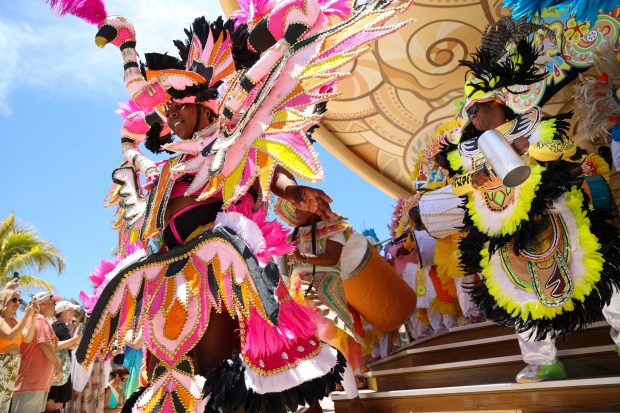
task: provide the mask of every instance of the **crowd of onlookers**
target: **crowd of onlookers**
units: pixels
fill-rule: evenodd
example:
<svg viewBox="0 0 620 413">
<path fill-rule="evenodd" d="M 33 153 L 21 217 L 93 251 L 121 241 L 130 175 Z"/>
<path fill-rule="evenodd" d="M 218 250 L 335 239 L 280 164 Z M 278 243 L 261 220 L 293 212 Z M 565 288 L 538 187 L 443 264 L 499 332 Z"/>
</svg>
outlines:
<svg viewBox="0 0 620 413">
<path fill-rule="evenodd" d="M 37 292 L 27 304 L 19 292 L 19 279 L 9 281 L 0 294 L 0 413 L 36 413 L 43 412 L 88 413 L 107 413 L 120 412 L 127 396 L 137 389 L 142 352 L 141 334 L 134 336 L 130 333 L 124 345 L 117 346 L 116 357 L 107 359 L 97 358 L 87 371 L 76 366 L 72 351 L 79 345 L 85 320 L 83 309 L 76 303 L 46 292 Z"/>
</svg>

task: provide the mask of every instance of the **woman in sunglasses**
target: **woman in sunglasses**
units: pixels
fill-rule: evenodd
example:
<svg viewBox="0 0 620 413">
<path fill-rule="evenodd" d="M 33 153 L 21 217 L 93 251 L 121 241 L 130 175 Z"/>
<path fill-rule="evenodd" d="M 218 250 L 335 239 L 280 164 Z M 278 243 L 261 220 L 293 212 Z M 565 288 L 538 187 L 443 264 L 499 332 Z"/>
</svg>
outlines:
<svg viewBox="0 0 620 413">
<path fill-rule="evenodd" d="M 30 327 L 34 324 L 30 320 L 38 314 L 38 309 L 35 304 L 30 304 L 25 308 L 24 316 L 21 320 L 17 320 L 16 315 L 18 309 L 22 303 L 21 295 L 19 291 L 9 289 L 0 291 L 0 413 L 7 413 L 9 408 L 15 382 L 20 362 L 20 358 L 19 349 L 22 342 L 30 343 L 33 340 L 35 328 Z"/>
<path fill-rule="evenodd" d="M 121 411 L 125 402 L 124 393 L 124 386 L 129 376 L 129 371 L 124 365 L 113 369 L 110 375 L 113 380 L 109 382 L 107 387 L 106 387 L 104 399 L 106 404 L 105 405 L 104 413 L 116 413 Z"/>
</svg>

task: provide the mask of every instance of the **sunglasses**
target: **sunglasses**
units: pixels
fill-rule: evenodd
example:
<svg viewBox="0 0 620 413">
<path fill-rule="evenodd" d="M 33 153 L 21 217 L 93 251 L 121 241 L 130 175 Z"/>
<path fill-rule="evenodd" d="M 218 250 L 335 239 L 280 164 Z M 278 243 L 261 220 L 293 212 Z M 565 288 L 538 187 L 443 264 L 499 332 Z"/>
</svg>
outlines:
<svg viewBox="0 0 620 413">
<path fill-rule="evenodd" d="M 24 301 L 21 298 L 13 297 L 9 300 L 13 303 L 16 303 L 23 304 Z"/>
<path fill-rule="evenodd" d="M 489 102 L 477 102 L 472 105 L 465 111 L 469 117 L 473 116 L 474 115 L 479 111 L 481 107 L 489 103 L 491 103 L 491 101 L 487 101 Z"/>
<path fill-rule="evenodd" d="M 121 381 L 124 382 L 126 382 L 128 379 L 128 377 L 121 377 Z"/>
<path fill-rule="evenodd" d="M 468 117 L 470 117 L 478 113 L 482 105 L 481 103 L 476 102 L 466 110 Z"/>
</svg>

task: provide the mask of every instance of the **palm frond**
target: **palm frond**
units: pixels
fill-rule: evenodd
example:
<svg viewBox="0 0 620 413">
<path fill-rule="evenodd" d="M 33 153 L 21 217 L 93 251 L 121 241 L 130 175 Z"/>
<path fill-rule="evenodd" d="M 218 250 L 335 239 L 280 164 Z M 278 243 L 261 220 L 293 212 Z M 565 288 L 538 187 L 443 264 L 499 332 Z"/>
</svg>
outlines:
<svg viewBox="0 0 620 413">
<path fill-rule="evenodd" d="M 22 222 L 16 220 L 12 213 L 0 222 L 0 277 L 11 277 L 13 272 L 16 271 L 23 273 L 36 273 L 48 268 L 53 268 L 60 274 L 65 270 L 66 265 L 61 251 L 50 243 L 37 236 L 34 228 Z M 42 281 L 35 281 L 33 285 L 41 286 L 45 288 L 52 286 Z"/>
<path fill-rule="evenodd" d="M 16 224 L 14 214 L 11 212 L 9 215 L 0 222 L 0 245 L 2 244 L 2 240 L 10 233 L 15 231 Z"/>
<path fill-rule="evenodd" d="M 66 266 L 61 252 L 53 248 L 46 248 L 43 246 L 37 246 L 26 252 L 12 256 L 6 263 L 6 268 L 8 271 L 31 272 L 39 272 L 50 267 L 54 269 L 60 274 L 65 270 Z"/>
<path fill-rule="evenodd" d="M 51 293 L 53 293 L 54 289 L 53 285 L 46 281 L 36 277 L 32 276 L 21 275 L 19 279 L 19 285 L 20 289 L 25 290 L 40 289 L 42 288 L 46 290 Z M 4 277 L 0 278 L 1 285 L 4 285 L 13 278 L 12 276 L 10 277 Z"/>
</svg>

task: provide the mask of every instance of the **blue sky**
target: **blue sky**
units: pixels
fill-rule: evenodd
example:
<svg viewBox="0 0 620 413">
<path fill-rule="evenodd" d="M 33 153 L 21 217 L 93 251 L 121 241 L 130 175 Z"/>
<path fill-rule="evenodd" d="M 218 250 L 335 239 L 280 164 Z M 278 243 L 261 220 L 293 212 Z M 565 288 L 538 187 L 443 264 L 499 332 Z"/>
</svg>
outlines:
<svg viewBox="0 0 620 413">
<path fill-rule="evenodd" d="M 122 118 L 113 112 L 120 102 L 129 99 L 122 80 L 122 62 L 118 49 L 109 46 L 100 51 L 93 42 L 96 28 L 72 16 L 60 17 L 53 15 L 42 0 L 0 1 L 0 124 L 2 128 L 4 176 L 0 198 L 0 216 L 4 217 L 13 211 L 18 219 L 35 227 L 39 236 L 51 242 L 63 252 L 67 263 L 67 270 L 61 277 L 52 272 L 44 272 L 37 275 L 56 286 L 56 293 L 66 298 L 77 298 L 80 289 L 91 289 L 87 276 L 100 259 L 109 259 L 116 242 L 116 234 L 111 228 L 113 210 L 103 208 L 103 199 L 111 183 L 111 172 L 121 161 L 119 132 Z M 108 13 L 129 16 L 136 27 L 138 48 L 141 53 L 152 51 L 176 53 L 171 40 L 183 37 L 183 30 L 197 16 L 204 15 L 210 20 L 222 13 L 218 2 L 214 0 L 131 0 L 107 0 Z M 345 216 L 356 229 L 374 228 L 381 240 L 388 237 L 387 227 L 396 201 L 372 186 L 349 170 L 321 147 L 317 147 L 325 172 L 325 182 L 315 185 L 326 191 L 334 200 L 333 209 Z"/>
</svg>

